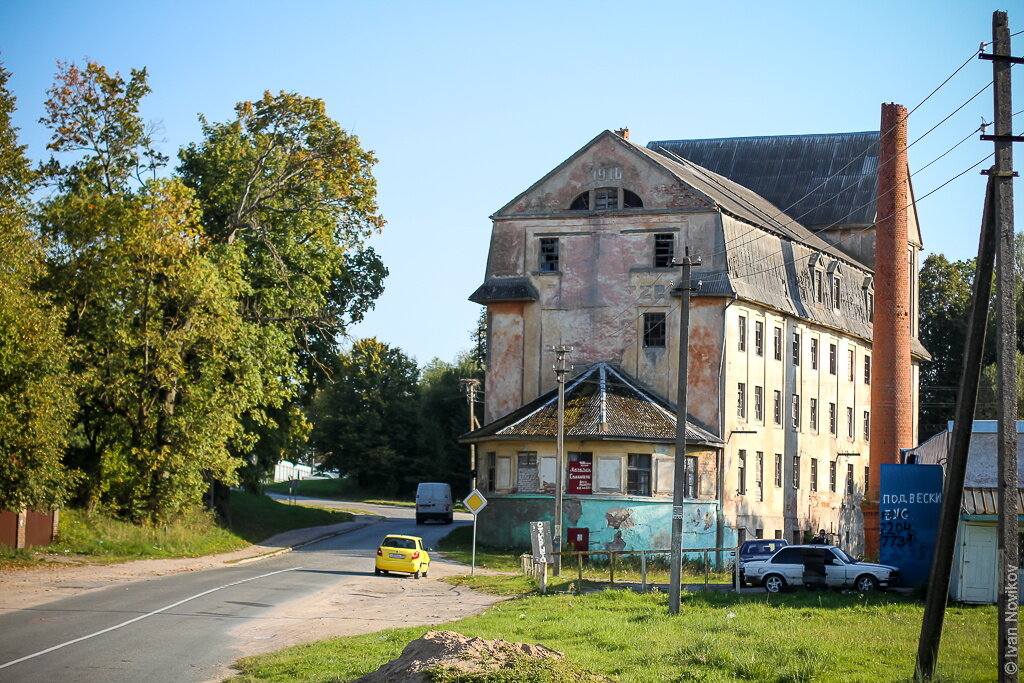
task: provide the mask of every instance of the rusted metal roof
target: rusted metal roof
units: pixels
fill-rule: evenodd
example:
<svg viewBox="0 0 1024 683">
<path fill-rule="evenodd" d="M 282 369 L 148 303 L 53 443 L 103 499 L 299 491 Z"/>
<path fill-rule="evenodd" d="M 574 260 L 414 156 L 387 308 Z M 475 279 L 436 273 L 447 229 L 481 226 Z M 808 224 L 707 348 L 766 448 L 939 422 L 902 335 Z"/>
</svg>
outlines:
<svg viewBox="0 0 1024 683">
<path fill-rule="evenodd" d="M 469 300 L 482 305 L 488 303 L 506 301 L 536 301 L 539 297 L 537 290 L 526 277 L 497 277 L 486 280 L 469 298 Z"/>
<path fill-rule="evenodd" d="M 576 440 L 608 440 L 674 442 L 676 427 L 675 409 L 673 405 L 645 388 L 623 371 L 601 361 L 590 367 L 566 383 L 564 421 L 565 437 Z M 497 439 L 522 439 L 555 440 L 557 433 L 557 389 L 544 394 L 515 411 L 461 437 L 463 443 Z M 722 440 L 688 419 L 685 432 L 689 443 L 717 446 L 723 445 Z"/>
<path fill-rule="evenodd" d="M 965 487 L 961 506 L 964 513 L 970 515 L 999 515 L 997 489 L 985 487 Z M 1018 511 L 1024 511 L 1024 489 L 1018 488 Z"/>
<path fill-rule="evenodd" d="M 651 141 L 647 148 L 660 153 L 677 155 L 744 186 L 786 211 L 803 225 L 814 229 L 832 225 L 868 225 L 874 222 L 877 177 L 879 132 L 875 131 L 848 133 L 795 135 L 683 140 Z"/>
</svg>

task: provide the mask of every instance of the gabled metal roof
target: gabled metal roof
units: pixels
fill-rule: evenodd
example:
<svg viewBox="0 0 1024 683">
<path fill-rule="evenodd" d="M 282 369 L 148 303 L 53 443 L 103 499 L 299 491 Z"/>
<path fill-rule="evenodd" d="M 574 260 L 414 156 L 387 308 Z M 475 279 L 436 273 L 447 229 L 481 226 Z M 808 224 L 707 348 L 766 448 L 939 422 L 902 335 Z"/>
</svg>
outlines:
<svg viewBox="0 0 1024 683">
<path fill-rule="evenodd" d="M 878 163 L 879 131 L 846 133 L 655 141 L 648 142 L 648 148 L 671 158 L 676 155 L 743 185 L 782 209 L 804 226 L 820 229 L 830 225 L 868 225 L 874 222 Z"/>
<path fill-rule="evenodd" d="M 999 515 L 998 496 L 998 490 L 994 488 L 978 487 L 964 487 L 961 507 L 963 512 L 968 515 Z M 1018 511 L 1024 511 L 1024 489 L 1018 488 Z"/>
<path fill-rule="evenodd" d="M 488 279 L 470 296 L 469 300 L 482 305 L 489 303 L 508 301 L 535 301 L 539 299 L 539 293 L 526 277 L 494 277 Z"/>
<path fill-rule="evenodd" d="M 564 425 L 565 437 L 575 440 L 602 440 L 674 442 L 676 428 L 675 407 L 656 394 L 643 388 L 629 375 L 607 363 L 599 361 L 566 383 Z M 557 433 L 557 389 L 547 392 L 519 409 L 459 438 L 464 443 L 498 439 L 521 440 L 527 439 L 555 440 Z M 724 441 L 687 419 L 686 431 L 688 443 L 721 447 Z"/>
</svg>

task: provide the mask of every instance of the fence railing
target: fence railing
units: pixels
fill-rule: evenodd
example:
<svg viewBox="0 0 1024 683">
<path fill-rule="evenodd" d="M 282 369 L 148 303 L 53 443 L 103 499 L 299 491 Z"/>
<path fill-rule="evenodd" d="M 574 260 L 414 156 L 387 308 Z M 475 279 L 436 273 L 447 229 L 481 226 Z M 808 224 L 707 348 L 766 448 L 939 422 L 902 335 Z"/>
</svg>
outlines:
<svg viewBox="0 0 1024 683">
<path fill-rule="evenodd" d="M 671 549 L 611 550 L 571 550 L 548 554 L 563 557 L 562 570 L 567 569 L 566 565 L 576 564 L 578 586 L 584 581 L 584 562 L 594 558 L 608 557 L 609 584 L 616 585 L 616 567 L 624 557 L 639 555 L 641 591 L 648 592 L 648 556 L 670 556 Z M 711 554 L 715 554 L 715 564 L 719 567 L 733 567 L 737 551 L 736 547 L 684 549 L 681 554 L 692 559 L 695 554 L 703 557 L 700 562 L 703 574 L 704 590 L 708 589 L 711 570 Z M 524 574 L 536 576 L 541 582 L 542 590 L 546 583 L 547 564 L 534 562 L 529 553 L 521 555 L 522 570 Z M 738 580 L 733 571 L 733 581 L 738 591 Z M 729 562 L 722 562 L 726 557 Z M 589 566 L 595 566 L 592 561 Z M 566 562 L 570 558 L 576 558 Z"/>
</svg>

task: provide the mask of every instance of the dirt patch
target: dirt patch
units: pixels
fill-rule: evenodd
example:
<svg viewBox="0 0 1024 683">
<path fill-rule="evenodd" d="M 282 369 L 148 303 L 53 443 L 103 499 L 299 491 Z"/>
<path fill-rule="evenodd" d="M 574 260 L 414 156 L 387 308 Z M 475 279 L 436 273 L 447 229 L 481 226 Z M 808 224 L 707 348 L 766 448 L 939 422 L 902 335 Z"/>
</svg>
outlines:
<svg viewBox="0 0 1024 683">
<path fill-rule="evenodd" d="M 421 637 L 412 641 L 404 649 L 400 657 L 384 665 L 376 671 L 357 679 L 352 683 L 430 683 L 432 679 L 429 670 L 445 669 L 453 673 L 468 674 L 481 674 L 510 667 L 523 658 L 550 659 L 562 660 L 565 655 L 540 645 L 509 642 L 501 639 L 489 640 L 468 637 L 452 631 L 429 631 Z"/>
</svg>

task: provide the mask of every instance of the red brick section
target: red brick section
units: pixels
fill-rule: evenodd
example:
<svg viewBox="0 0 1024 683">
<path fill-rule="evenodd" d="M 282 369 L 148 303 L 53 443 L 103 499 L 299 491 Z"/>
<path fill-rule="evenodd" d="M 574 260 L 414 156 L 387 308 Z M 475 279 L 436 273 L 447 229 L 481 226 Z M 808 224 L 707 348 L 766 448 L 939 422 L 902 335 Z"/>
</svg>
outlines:
<svg viewBox="0 0 1024 683">
<path fill-rule="evenodd" d="M 876 261 L 874 280 L 875 291 L 871 375 L 870 474 L 864 504 L 866 553 L 877 557 L 879 546 L 878 502 L 881 464 L 898 462 L 899 449 L 912 447 L 912 396 L 911 377 L 907 217 L 908 185 L 907 158 L 907 109 L 901 105 L 887 103 L 882 105 L 875 238 Z"/>
</svg>

